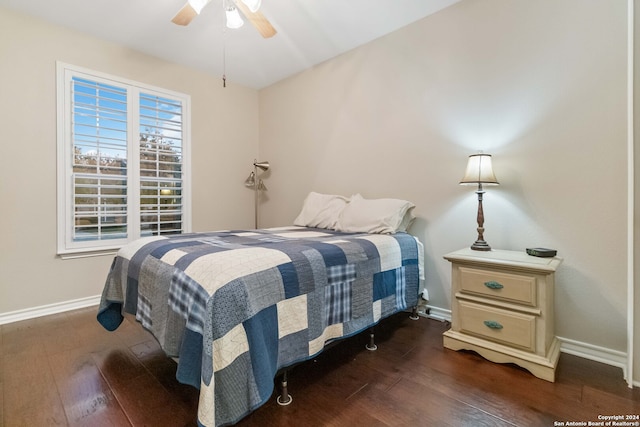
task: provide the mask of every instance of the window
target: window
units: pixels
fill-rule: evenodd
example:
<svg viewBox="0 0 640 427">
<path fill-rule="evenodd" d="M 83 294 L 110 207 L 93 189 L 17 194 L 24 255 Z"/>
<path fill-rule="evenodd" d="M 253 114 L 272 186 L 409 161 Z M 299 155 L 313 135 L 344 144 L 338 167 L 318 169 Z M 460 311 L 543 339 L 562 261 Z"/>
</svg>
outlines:
<svg viewBox="0 0 640 427">
<path fill-rule="evenodd" d="M 145 236 L 180 233 L 190 231 L 189 176 L 189 125 L 190 98 L 185 95 L 64 64 L 58 63 L 58 251 L 61 255 L 87 251 L 113 250 L 132 240 Z"/>
</svg>

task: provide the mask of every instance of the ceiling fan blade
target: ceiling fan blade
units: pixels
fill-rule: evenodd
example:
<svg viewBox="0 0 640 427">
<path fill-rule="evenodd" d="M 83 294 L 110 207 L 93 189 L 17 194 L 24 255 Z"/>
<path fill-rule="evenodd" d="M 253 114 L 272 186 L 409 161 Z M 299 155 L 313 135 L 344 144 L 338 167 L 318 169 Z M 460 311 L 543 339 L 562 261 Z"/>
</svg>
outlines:
<svg viewBox="0 0 640 427">
<path fill-rule="evenodd" d="M 248 20 L 264 38 L 269 38 L 275 35 L 277 32 L 275 29 L 267 19 L 260 11 L 252 12 L 242 1 L 238 0 L 234 0 L 234 2 Z"/>
<path fill-rule="evenodd" d="M 187 2 L 177 13 L 171 20 L 174 24 L 185 26 L 189 24 L 198 14 L 194 8 Z"/>
</svg>

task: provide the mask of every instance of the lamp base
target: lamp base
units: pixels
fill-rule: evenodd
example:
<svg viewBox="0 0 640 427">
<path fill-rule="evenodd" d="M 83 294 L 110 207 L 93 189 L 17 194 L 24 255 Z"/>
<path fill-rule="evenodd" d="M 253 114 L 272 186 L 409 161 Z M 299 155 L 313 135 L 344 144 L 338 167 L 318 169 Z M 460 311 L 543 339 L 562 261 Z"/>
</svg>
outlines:
<svg viewBox="0 0 640 427">
<path fill-rule="evenodd" d="M 490 251 L 491 247 L 488 245 L 486 241 L 482 240 L 476 240 L 470 248 L 473 250 L 484 251 Z"/>
</svg>

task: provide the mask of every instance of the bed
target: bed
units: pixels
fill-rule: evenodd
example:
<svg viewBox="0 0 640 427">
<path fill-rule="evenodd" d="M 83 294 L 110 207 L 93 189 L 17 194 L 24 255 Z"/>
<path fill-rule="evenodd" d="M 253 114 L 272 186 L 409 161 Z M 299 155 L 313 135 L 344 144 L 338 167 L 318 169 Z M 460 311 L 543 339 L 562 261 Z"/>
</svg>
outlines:
<svg viewBox="0 0 640 427">
<path fill-rule="evenodd" d="M 282 369 L 312 358 L 323 350 L 328 343 L 360 333 L 390 315 L 416 306 L 423 279 L 423 246 L 416 238 L 404 232 L 389 234 L 357 233 L 295 226 L 255 230 L 238 230 L 146 237 L 123 247 L 114 259 L 105 284 L 97 317 L 99 322 L 108 330 L 114 330 L 122 323 L 124 313 L 135 314 L 136 320 L 155 337 L 167 355 L 178 360 L 176 379 L 199 389 L 198 423 L 204 427 L 233 424 L 264 403 L 273 395 L 275 374 Z"/>
</svg>

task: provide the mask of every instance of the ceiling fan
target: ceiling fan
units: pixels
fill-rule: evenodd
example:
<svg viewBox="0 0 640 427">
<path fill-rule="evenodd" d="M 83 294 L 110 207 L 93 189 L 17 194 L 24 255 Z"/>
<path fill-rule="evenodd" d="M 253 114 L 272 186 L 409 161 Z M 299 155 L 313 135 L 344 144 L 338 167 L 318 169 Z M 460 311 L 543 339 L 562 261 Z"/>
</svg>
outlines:
<svg viewBox="0 0 640 427">
<path fill-rule="evenodd" d="M 270 38 L 276 34 L 276 30 L 267 19 L 259 10 L 261 4 L 261 0 L 222 0 L 225 9 L 226 17 L 226 24 L 228 28 L 238 28 L 242 26 L 244 22 L 238 12 L 238 8 L 247 19 L 257 30 L 264 38 Z M 186 26 L 192 21 L 211 0 L 188 0 L 186 4 L 181 8 L 173 18 L 172 22 L 178 25 Z"/>
</svg>

